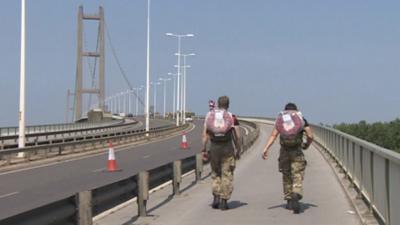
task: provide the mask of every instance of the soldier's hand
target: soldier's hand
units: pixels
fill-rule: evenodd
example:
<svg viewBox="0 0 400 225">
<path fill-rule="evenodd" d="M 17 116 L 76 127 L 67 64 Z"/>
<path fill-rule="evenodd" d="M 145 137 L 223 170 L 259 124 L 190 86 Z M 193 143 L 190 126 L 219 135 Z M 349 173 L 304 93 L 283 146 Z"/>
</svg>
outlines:
<svg viewBox="0 0 400 225">
<path fill-rule="evenodd" d="M 203 161 L 207 161 L 209 157 L 209 156 L 206 150 L 204 149 L 200 152 L 202 153 L 202 157 Z"/>
<path fill-rule="evenodd" d="M 264 150 L 262 156 L 263 161 L 264 160 L 268 159 L 268 150 Z"/>
<path fill-rule="evenodd" d="M 238 160 L 240 159 L 241 155 L 240 151 L 237 151 L 235 154 L 235 159 Z"/>
<path fill-rule="evenodd" d="M 310 145 L 306 143 L 302 143 L 302 146 L 301 146 L 303 150 L 309 149 L 308 148 Z"/>
</svg>

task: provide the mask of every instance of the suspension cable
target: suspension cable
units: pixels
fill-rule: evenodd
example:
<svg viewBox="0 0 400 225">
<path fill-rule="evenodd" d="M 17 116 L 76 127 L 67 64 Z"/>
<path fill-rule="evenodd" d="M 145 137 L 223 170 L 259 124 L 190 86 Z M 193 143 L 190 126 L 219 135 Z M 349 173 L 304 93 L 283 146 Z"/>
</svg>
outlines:
<svg viewBox="0 0 400 225">
<path fill-rule="evenodd" d="M 111 50 L 114 58 L 122 75 L 130 90 L 132 90 L 134 89 L 130 82 L 129 81 L 125 72 L 122 66 L 116 53 L 116 51 L 112 42 L 110 33 L 106 21 L 105 23 L 105 28 L 107 36 L 108 41 L 110 45 Z M 133 91 L 134 96 L 138 99 L 141 105 L 144 106 L 144 101 L 134 92 Z"/>
</svg>

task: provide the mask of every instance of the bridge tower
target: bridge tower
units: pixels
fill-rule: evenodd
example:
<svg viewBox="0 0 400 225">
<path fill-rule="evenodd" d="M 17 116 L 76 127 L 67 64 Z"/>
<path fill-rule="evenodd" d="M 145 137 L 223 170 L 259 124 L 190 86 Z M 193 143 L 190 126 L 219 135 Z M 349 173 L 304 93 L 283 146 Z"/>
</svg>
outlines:
<svg viewBox="0 0 400 225">
<path fill-rule="evenodd" d="M 104 12 L 102 7 L 99 7 L 99 11 L 98 14 L 84 14 L 83 7 L 84 6 L 80 6 L 78 13 L 78 21 L 77 44 L 77 58 L 76 77 L 75 98 L 75 102 L 74 106 L 75 110 L 75 120 L 81 119 L 82 115 L 83 95 L 86 94 L 93 95 L 97 95 L 98 99 L 98 107 L 104 111 L 105 85 L 104 71 L 105 65 L 105 41 L 104 30 L 105 26 L 104 21 Z M 83 24 L 84 20 L 91 20 L 98 21 L 98 50 L 91 52 L 92 51 L 85 52 L 83 46 Z M 94 57 L 99 59 L 98 68 L 99 74 L 98 85 L 87 88 L 83 87 L 83 61 L 84 57 Z"/>
</svg>

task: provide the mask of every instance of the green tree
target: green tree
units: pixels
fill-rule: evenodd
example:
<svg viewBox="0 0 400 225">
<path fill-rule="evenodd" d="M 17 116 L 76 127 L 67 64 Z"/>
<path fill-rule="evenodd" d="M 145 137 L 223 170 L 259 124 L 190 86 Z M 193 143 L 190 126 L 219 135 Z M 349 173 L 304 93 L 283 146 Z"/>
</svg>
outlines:
<svg viewBox="0 0 400 225">
<path fill-rule="evenodd" d="M 377 122 L 370 124 L 363 120 L 358 123 L 350 124 L 342 123 L 334 126 L 334 128 L 372 143 L 374 143 L 385 148 L 400 152 L 400 119 L 398 118 L 390 122 Z"/>
</svg>

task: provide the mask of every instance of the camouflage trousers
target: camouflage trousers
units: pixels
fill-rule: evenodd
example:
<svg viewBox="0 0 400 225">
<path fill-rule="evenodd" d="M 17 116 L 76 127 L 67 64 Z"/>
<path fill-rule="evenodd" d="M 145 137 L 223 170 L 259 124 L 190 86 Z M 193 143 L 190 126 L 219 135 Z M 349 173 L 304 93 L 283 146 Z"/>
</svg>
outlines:
<svg viewBox="0 0 400 225">
<path fill-rule="evenodd" d="M 303 185 L 302 185 L 304 178 L 305 170 L 307 163 L 301 148 L 298 149 L 288 150 L 282 147 L 281 147 L 280 151 L 279 162 L 279 171 L 282 172 L 283 178 L 283 185 L 284 199 L 286 200 L 291 199 L 291 194 L 296 193 L 303 197 Z"/>
<path fill-rule="evenodd" d="M 235 167 L 235 160 L 233 152 L 228 154 L 224 154 L 224 152 L 217 149 L 211 149 L 210 154 L 211 152 L 211 157 L 210 162 L 212 171 L 211 175 L 212 179 L 212 194 L 218 196 L 223 199 L 230 199 L 231 195 L 233 191 L 233 174 Z"/>
</svg>

